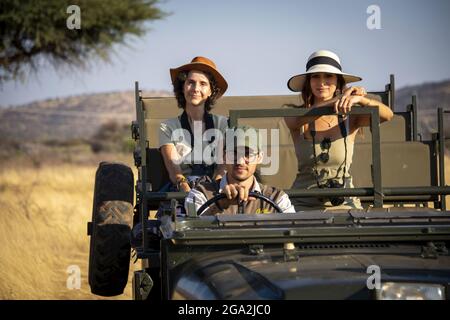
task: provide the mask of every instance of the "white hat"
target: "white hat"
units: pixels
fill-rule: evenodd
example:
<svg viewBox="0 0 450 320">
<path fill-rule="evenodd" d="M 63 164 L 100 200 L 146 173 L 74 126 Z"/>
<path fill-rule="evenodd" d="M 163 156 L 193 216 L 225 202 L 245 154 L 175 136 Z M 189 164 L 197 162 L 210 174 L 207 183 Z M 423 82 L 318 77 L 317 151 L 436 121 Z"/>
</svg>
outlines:
<svg viewBox="0 0 450 320">
<path fill-rule="evenodd" d="M 302 74 L 293 76 L 289 80 L 287 84 L 288 87 L 291 91 L 298 92 L 302 90 L 304 83 L 307 74 L 318 73 L 330 73 L 335 74 L 342 75 L 346 83 L 355 82 L 363 79 L 360 77 L 348 74 L 342 72 L 342 68 L 341 66 L 339 57 L 334 53 L 330 51 L 326 50 L 320 50 L 313 53 L 308 59 L 306 66 L 306 72 Z"/>
</svg>

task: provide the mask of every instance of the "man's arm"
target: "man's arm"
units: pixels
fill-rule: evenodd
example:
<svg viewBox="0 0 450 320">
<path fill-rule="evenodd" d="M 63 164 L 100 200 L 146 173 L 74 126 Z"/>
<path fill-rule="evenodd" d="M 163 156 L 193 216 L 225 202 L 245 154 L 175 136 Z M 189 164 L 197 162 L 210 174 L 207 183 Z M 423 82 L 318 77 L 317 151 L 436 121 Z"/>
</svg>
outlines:
<svg viewBox="0 0 450 320">
<path fill-rule="evenodd" d="M 180 166 L 172 161 L 172 157 L 176 154 L 175 146 L 171 144 L 161 146 L 160 148 L 163 160 L 171 181 L 175 185 L 179 185 L 181 191 L 189 192 L 190 190 L 189 184 L 187 182 L 183 182 L 179 183 L 180 181 L 184 181 L 186 179 L 183 174 Z"/>
<path fill-rule="evenodd" d="M 185 199 L 184 205 L 185 207 L 186 212 L 189 212 L 189 208 L 190 206 L 194 206 L 197 213 L 199 211 L 198 210 L 203 204 L 207 202 L 207 199 L 203 192 L 202 192 L 195 188 L 192 188 Z M 202 215 L 214 215 L 221 212 L 220 208 L 219 208 L 214 204 L 212 204 L 208 209 L 204 211 Z"/>
<path fill-rule="evenodd" d="M 277 204 L 279 206 L 283 213 L 296 213 L 296 211 L 289 198 L 287 194 L 283 192 L 283 195 L 278 199 Z"/>
<path fill-rule="evenodd" d="M 190 186 L 185 180 L 181 167 L 177 164 L 181 157 L 176 148 L 173 139 L 172 141 L 172 136 L 174 129 L 173 124 L 170 124 L 173 119 L 170 119 L 166 122 L 161 122 L 159 130 L 159 145 L 162 157 L 169 176 L 170 181 L 175 185 L 177 185 L 180 189 L 180 191 L 189 192 L 190 190 Z"/>
</svg>

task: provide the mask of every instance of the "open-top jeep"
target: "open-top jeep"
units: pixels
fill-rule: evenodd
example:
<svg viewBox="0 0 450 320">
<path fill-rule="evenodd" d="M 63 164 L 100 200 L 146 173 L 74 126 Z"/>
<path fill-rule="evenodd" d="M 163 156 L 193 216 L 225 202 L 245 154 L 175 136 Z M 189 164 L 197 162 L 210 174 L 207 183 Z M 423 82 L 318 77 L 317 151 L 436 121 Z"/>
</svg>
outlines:
<svg viewBox="0 0 450 320">
<path fill-rule="evenodd" d="M 176 216 L 176 205 L 187 195 L 180 192 L 157 192 L 169 180 L 158 148 L 158 131 L 160 122 L 180 114 L 174 98 L 147 98 L 142 96 L 136 83 L 136 106 L 137 120 L 132 123 L 132 136 L 137 141 L 134 156 L 139 175 L 135 183 L 131 168 L 119 163 L 100 163 L 96 176 L 92 221 L 88 225 L 88 233 L 91 237 L 89 269 L 89 283 L 94 294 L 108 296 L 121 294 L 127 284 L 131 250 L 142 265 L 141 270 L 135 272 L 133 278 L 133 298 L 141 299 L 450 299 L 450 212 L 446 211 L 445 196 L 450 190 L 445 184 L 443 118 L 446 111 L 438 109 L 439 130 L 430 141 L 418 141 L 417 110 L 414 97 L 404 111 L 394 110 L 394 81 L 393 76 L 385 91 L 370 93 L 395 111 L 394 120 L 380 125 L 377 108 L 353 108 L 351 114 L 371 114 L 371 127 L 356 141 L 352 172 L 355 188 L 347 189 L 342 188 L 298 190 L 290 189 L 297 173 L 297 162 L 291 136 L 282 117 L 332 113 L 332 109 L 312 110 L 291 107 L 300 103 L 298 95 L 222 97 L 212 112 L 230 117 L 230 126 L 245 123 L 257 128 L 278 129 L 279 135 L 276 148 L 269 136 L 267 143 L 268 153 L 281 159 L 276 174 L 261 176 L 264 183 L 282 188 L 292 197 L 328 197 L 359 196 L 365 206 L 365 210 L 306 211 L 289 214 L 256 214 L 201 216 L 189 209 L 186 217 Z M 153 212 L 161 207 L 162 213 L 156 220 Z"/>
</svg>

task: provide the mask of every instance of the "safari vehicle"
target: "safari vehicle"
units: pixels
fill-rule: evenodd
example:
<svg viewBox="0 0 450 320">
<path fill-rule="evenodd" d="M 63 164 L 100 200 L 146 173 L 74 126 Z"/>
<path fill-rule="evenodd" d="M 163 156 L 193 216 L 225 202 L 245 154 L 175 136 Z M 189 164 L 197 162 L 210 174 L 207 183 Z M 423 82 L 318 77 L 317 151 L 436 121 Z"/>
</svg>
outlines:
<svg viewBox="0 0 450 320">
<path fill-rule="evenodd" d="M 169 179 L 157 147 L 159 123 L 180 113 L 174 98 L 147 98 L 142 96 L 136 82 L 136 105 L 137 119 L 132 125 L 132 136 L 137 141 L 134 157 L 139 176 L 135 184 L 131 168 L 117 163 L 100 163 L 96 176 L 92 221 L 87 225 L 90 237 L 89 283 L 93 294 L 106 296 L 121 295 L 127 283 L 131 248 L 135 263 L 140 260 L 142 268 L 133 274 L 133 298 L 138 300 L 181 299 L 450 299 L 450 212 L 446 211 L 445 196 L 450 193 L 450 188 L 445 186 L 443 118 L 446 111 L 439 110 L 439 130 L 430 141 L 419 141 L 417 129 L 417 107 L 414 100 L 405 110 L 395 110 L 394 120 L 380 125 L 378 111 L 373 108 L 354 107 L 351 113 L 370 113 L 372 126 L 356 142 L 352 171 L 355 185 L 354 189 L 330 189 L 298 190 L 290 189 L 297 171 L 295 153 L 289 131 L 282 120 L 283 116 L 331 113 L 328 109 L 314 111 L 288 107 L 300 104 L 298 95 L 223 97 L 212 111 L 230 117 L 230 124 L 245 123 L 258 128 L 279 129 L 279 156 L 283 162 L 275 175 L 262 176 L 263 183 L 283 188 L 291 198 L 309 196 L 326 197 L 359 196 L 364 204 L 365 210 L 313 211 L 285 214 L 255 214 L 203 216 L 191 209 L 185 217 L 176 216 L 176 206 L 186 195 L 179 192 L 162 193 L 157 191 Z M 370 93 L 394 109 L 394 79 L 392 75 L 385 91 Z M 162 216 L 155 220 L 153 212 L 163 204 Z M 267 139 L 270 153 L 273 147 Z M 212 204 L 218 197 L 204 205 Z"/>
</svg>

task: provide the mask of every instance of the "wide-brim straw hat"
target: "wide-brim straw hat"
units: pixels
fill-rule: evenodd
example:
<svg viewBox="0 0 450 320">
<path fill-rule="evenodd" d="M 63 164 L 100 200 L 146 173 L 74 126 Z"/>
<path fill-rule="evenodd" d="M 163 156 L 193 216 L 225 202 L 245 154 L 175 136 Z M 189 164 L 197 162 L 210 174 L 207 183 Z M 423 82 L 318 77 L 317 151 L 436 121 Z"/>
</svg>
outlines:
<svg viewBox="0 0 450 320">
<path fill-rule="evenodd" d="M 193 58 L 191 62 L 187 64 L 181 66 L 177 68 L 170 69 L 170 73 L 172 82 L 173 84 L 177 78 L 178 74 L 183 71 L 188 71 L 195 70 L 210 73 L 214 78 L 220 91 L 218 97 L 222 96 L 228 88 L 228 84 L 224 78 L 218 70 L 214 62 L 209 59 L 205 57 L 198 56 Z"/>
<path fill-rule="evenodd" d="M 358 76 L 353 75 L 342 72 L 342 69 L 339 57 L 334 53 L 330 51 L 326 50 L 320 50 L 313 53 L 308 59 L 306 66 L 306 72 L 302 74 L 296 75 L 292 77 L 288 80 L 287 86 L 291 91 L 298 92 L 302 91 L 306 78 L 307 74 L 320 73 L 330 73 L 340 75 L 342 75 L 346 83 L 356 82 L 362 80 L 362 78 Z"/>
</svg>

